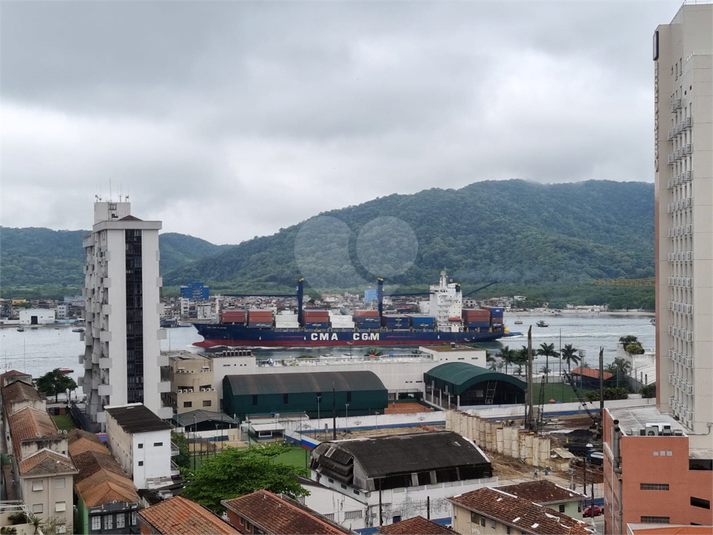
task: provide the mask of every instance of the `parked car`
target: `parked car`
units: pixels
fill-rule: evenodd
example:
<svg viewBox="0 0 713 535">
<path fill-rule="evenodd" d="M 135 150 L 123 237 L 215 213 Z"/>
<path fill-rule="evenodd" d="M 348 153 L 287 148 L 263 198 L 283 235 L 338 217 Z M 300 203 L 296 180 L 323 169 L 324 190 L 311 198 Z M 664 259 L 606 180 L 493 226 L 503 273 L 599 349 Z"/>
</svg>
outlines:
<svg viewBox="0 0 713 535">
<path fill-rule="evenodd" d="M 603 514 L 603 510 L 600 506 L 596 505 L 590 505 L 585 507 L 583 513 L 583 517 L 589 517 L 598 516 L 602 514 Z"/>
</svg>

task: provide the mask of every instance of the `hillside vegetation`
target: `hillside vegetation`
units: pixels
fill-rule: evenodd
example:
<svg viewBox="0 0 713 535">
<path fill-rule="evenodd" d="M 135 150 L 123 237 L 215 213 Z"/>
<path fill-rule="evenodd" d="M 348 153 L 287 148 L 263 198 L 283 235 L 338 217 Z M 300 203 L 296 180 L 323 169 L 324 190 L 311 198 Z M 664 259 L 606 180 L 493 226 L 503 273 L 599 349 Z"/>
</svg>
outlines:
<svg viewBox="0 0 713 535">
<path fill-rule="evenodd" d="M 172 287 L 201 280 L 222 291 L 291 291 L 297 279 L 304 276 L 307 285 L 318 291 L 362 288 L 382 275 L 389 284 L 418 289 L 437 281 L 439 271 L 446 267 L 453 279 L 462 283 L 465 291 L 496 281 L 492 291 L 518 292 L 528 288 L 544 301 L 559 296 L 579 296 L 577 300 L 585 304 L 629 294 L 635 302 L 653 305 L 653 293 L 650 289 L 590 288 L 592 278 L 641 278 L 654 276 L 654 187 L 649 183 L 595 181 L 567 184 L 545 185 L 518 180 L 478 182 L 458 190 L 431 189 L 411 195 L 393 195 L 339 210 L 329 211 L 267 237 L 254 238 L 235 246 L 216 246 L 193 237 L 173 234 L 161 234 L 161 268 L 165 286 Z M 52 283 L 81 284 L 82 232 L 51 231 L 46 229 L 2 229 L 2 287 Z"/>
</svg>

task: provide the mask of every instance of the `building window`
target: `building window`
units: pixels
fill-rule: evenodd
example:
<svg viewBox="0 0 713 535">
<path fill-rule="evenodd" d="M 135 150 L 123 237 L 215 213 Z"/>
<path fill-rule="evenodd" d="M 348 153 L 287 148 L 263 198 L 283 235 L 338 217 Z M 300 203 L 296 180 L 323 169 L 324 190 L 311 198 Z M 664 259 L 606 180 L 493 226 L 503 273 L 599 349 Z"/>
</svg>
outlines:
<svg viewBox="0 0 713 535">
<path fill-rule="evenodd" d="M 670 517 L 654 516 L 641 516 L 640 518 L 640 522 L 643 523 L 655 523 L 668 524 L 670 521 Z"/>
<path fill-rule="evenodd" d="M 186 408 L 191 408 L 192 406 L 192 402 L 190 401 L 186 401 L 183 403 L 183 407 Z"/>
<path fill-rule="evenodd" d="M 42 491 L 43 489 L 43 480 L 34 480 L 32 483 L 32 491 Z"/>
<path fill-rule="evenodd" d="M 94 530 L 100 530 L 101 528 L 101 517 L 99 516 L 93 516 L 91 520 L 91 529 Z"/>
<path fill-rule="evenodd" d="M 704 508 L 705 509 L 710 509 L 710 501 L 705 499 L 694 497 L 690 497 L 690 505 L 696 507 Z"/>
<path fill-rule="evenodd" d="M 121 529 L 125 527 L 125 516 L 123 513 L 119 513 L 116 517 L 116 527 L 117 529 Z"/>
<path fill-rule="evenodd" d="M 471 511 L 471 523 L 479 524 L 479 515 Z"/>
<path fill-rule="evenodd" d="M 138 461 L 138 466 L 143 466 L 144 462 L 142 461 Z"/>
<path fill-rule="evenodd" d="M 243 526 L 244 524 L 244 519 L 243 517 L 239 517 L 239 525 Z"/>
<path fill-rule="evenodd" d="M 139 448 L 137 449 L 143 449 L 143 445 L 144 447 L 143 443 L 139 443 L 137 447 Z"/>
<path fill-rule="evenodd" d="M 341 488 L 346 489 L 347 487 L 347 485 L 345 484 L 341 484 Z"/>
<path fill-rule="evenodd" d="M 511 535 L 511 528 L 508 526 L 506 526 L 506 535 Z"/>
<path fill-rule="evenodd" d="M 132 526 L 136 525 L 137 519 L 136 515 L 138 514 L 135 511 L 131 513 L 131 524 Z"/>
<path fill-rule="evenodd" d="M 64 501 L 59 501 L 61 502 L 56 502 L 55 507 L 55 511 L 58 512 L 62 512 L 66 511 L 66 502 Z"/>
<path fill-rule="evenodd" d="M 668 491 L 669 489 L 669 484 L 642 483 L 640 483 L 640 490 L 649 490 Z"/>
<path fill-rule="evenodd" d="M 357 510 L 353 511 L 346 511 L 344 517 L 345 520 L 354 519 L 358 519 L 362 518 L 362 510 Z"/>
<path fill-rule="evenodd" d="M 480 522 L 482 527 L 485 527 L 486 523 L 486 521 L 485 517 L 480 517 Z"/>
<path fill-rule="evenodd" d="M 104 517 L 104 528 L 105 530 L 109 530 L 113 529 L 113 515 L 109 514 Z"/>
<path fill-rule="evenodd" d="M 561 513 L 565 513 L 565 508 L 566 508 L 565 504 L 560 504 L 559 507 L 559 512 Z"/>
<path fill-rule="evenodd" d="M 33 504 L 32 508 L 32 512 L 36 514 L 42 514 L 43 512 L 43 504 L 39 503 L 40 504 Z"/>
<path fill-rule="evenodd" d="M 161 447 L 163 446 L 163 442 L 156 442 L 152 445 L 155 447 Z"/>
<path fill-rule="evenodd" d="M 56 478 L 55 481 L 55 488 L 58 489 L 64 489 L 66 485 L 66 483 L 65 478 L 61 477 L 63 478 Z"/>
<path fill-rule="evenodd" d="M 202 404 L 203 404 L 204 407 L 211 407 L 212 405 L 212 401 L 210 400 L 203 400 Z"/>
<path fill-rule="evenodd" d="M 494 529 L 495 529 L 496 525 L 496 522 L 493 520 L 491 520 L 491 528 Z"/>
</svg>

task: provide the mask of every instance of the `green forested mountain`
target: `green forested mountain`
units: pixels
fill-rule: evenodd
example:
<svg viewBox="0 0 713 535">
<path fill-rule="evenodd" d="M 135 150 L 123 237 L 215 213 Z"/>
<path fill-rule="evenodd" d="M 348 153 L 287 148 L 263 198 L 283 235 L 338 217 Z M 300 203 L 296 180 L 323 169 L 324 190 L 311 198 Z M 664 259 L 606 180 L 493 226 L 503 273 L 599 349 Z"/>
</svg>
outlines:
<svg viewBox="0 0 713 535">
<path fill-rule="evenodd" d="M 82 238 L 89 231 L 56 231 L 45 228 L 15 228 L 1 227 L 0 232 L 0 283 L 3 289 L 3 297 L 11 288 L 46 286 L 81 288 L 84 282 L 82 267 L 84 263 L 84 250 L 82 246 Z M 160 234 L 161 271 L 166 272 L 180 268 L 199 258 L 219 252 L 224 246 L 218 246 L 194 237 L 173 233 Z"/>
<path fill-rule="evenodd" d="M 304 277 L 309 284 L 323 288 L 350 288 L 381 275 L 398 285 L 425 284 L 436 281 L 440 268 L 447 267 L 454 279 L 464 283 L 588 283 L 592 278 L 649 277 L 654 275 L 654 184 L 599 181 L 567 184 L 545 185 L 519 180 L 477 182 L 459 190 L 430 189 L 413 195 L 393 195 L 348 208 L 327 212 L 271 236 L 253 239 L 164 275 L 165 284 L 182 284 L 197 280 L 227 283 L 229 287 L 244 289 L 291 287 L 298 277 Z M 402 269 L 410 259 L 415 259 L 407 270 Z M 418 247 L 414 258 L 413 239 Z"/>
<path fill-rule="evenodd" d="M 257 238 L 232 246 L 215 246 L 205 241 L 180 234 L 168 233 L 160 235 L 162 276 L 166 287 L 202 281 L 221 291 L 289 291 L 300 276 L 314 289 L 353 289 L 372 282 L 379 276 L 400 287 L 433 284 L 444 267 L 466 290 L 495 281 L 504 291 L 518 292 L 525 285 L 537 285 L 543 289 L 543 300 L 551 297 L 554 288 L 589 286 L 593 278 L 641 278 L 654 276 L 654 184 L 601 181 L 546 185 L 517 180 L 478 182 L 458 190 L 431 189 L 411 195 L 393 195 L 348 208 L 326 212 L 270 236 Z M 56 231 L 34 228 L 24 229 L 2 228 L 0 235 L 0 268 L 3 296 L 8 295 L 8 288 L 48 285 L 82 286 L 82 236 L 87 231 Z M 598 289 L 601 296 L 611 293 L 606 289 Z"/>
</svg>

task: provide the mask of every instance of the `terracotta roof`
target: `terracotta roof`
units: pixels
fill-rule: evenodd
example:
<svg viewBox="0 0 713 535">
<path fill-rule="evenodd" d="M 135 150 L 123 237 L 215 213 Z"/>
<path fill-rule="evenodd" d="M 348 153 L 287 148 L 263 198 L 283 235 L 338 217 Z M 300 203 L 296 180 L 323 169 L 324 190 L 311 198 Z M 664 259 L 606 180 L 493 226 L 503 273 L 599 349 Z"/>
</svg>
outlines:
<svg viewBox="0 0 713 535">
<path fill-rule="evenodd" d="M 266 490 L 260 490 L 250 494 L 220 502 L 229 510 L 247 519 L 263 532 L 275 535 L 321 535 L 350 533 L 348 530 L 320 518 L 307 510 Z"/>
<path fill-rule="evenodd" d="M 7 386 L 2 389 L 2 398 L 6 413 L 8 416 L 11 412 L 11 406 L 13 402 L 32 401 L 42 401 L 42 398 L 37 390 L 33 386 L 21 381 L 16 381 Z"/>
<path fill-rule="evenodd" d="M 594 532 L 587 528 L 588 524 L 546 507 L 534 503 L 528 500 L 494 489 L 486 487 L 448 499 L 456 506 L 460 506 L 486 517 L 516 528 L 524 533 L 547 535 L 589 535 Z"/>
<path fill-rule="evenodd" d="M 595 379 L 599 379 L 599 370 L 590 368 L 578 367 L 571 371 L 571 375 L 579 375 Z M 604 380 L 608 380 L 614 376 L 612 373 L 604 371 L 603 376 Z"/>
<path fill-rule="evenodd" d="M 8 421 L 15 451 L 15 454 L 19 459 L 21 450 L 20 445 L 23 440 L 45 438 L 61 438 L 52 419 L 46 411 L 42 411 L 31 407 L 26 407 L 9 416 Z"/>
<path fill-rule="evenodd" d="M 139 516 L 160 534 L 203 535 L 207 534 L 222 535 L 237 535 L 241 533 L 207 509 L 198 504 L 180 496 L 176 496 L 157 504 L 139 511 Z"/>
<path fill-rule="evenodd" d="M 546 480 L 543 479 L 516 484 L 497 487 L 497 489 L 527 500 L 537 503 L 545 505 L 553 503 L 559 503 L 585 500 L 587 496 L 556 484 Z"/>
<path fill-rule="evenodd" d="M 110 452 L 106 445 L 95 434 L 79 429 L 74 429 L 68 433 L 69 449 L 69 454 L 72 456 L 81 454 L 89 451 L 93 451 L 110 455 Z"/>
<path fill-rule="evenodd" d="M 379 527 L 379 533 L 390 535 L 455 535 L 456 532 L 446 527 L 431 521 L 421 516 L 417 516 L 406 520 L 404 520 L 385 526 Z"/>
<path fill-rule="evenodd" d="M 19 380 L 24 379 L 28 377 L 31 383 L 31 375 L 26 373 L 15 370 L 10 370 L 0 375 L 0 386 L 5 386 L 5 382 L 6 378 L 9 379 L 15 377 Z"/>
<path fill-rule="evenodd" d="M 85 505 L 89 507 L 94 507 L 114 502 L 136 503 L 140 501 L 137 489 L 127 477 L 124 483 L 109 481 L 105 481 L 98 484 L 93 483 L 80 490 L 80 486 L 89 481 L 87 478 L 81 485 L 75 485 L 75 490 L 81 497 Z"/>
<path fill-rule="evenodd" d="M 125 472 L 114 458 L 108 451 L 103 453 L 94 451 L 88 451 L 76 455 L 72 455 L 73 460 L 80 473 L 75 479 L 75 484 L 92 475 L 99 471 L 103 471 L 112 472 L 122 477 L 127 477 Z"/>
<path fill-rule="evenodd" d="M 19 464 L 19 469 L 20 475 L 28 477 L 48 474 L 77 473 L 76 469 L 70 458 L 48 449 L 44 449 L 23 460 Z"/>
</svg>

